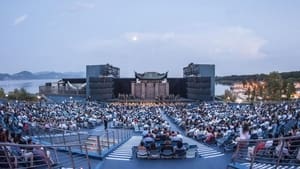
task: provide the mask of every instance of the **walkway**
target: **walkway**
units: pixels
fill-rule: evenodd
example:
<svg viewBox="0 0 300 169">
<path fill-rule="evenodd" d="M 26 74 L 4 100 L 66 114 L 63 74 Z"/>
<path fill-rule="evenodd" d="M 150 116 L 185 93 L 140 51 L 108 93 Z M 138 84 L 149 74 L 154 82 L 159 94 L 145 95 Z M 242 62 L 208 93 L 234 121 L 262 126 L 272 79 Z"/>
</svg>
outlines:
<svg viewBox="0 0 300 169">
<path fill-rule="evenodd" d="M 114 151 L 107 156 L 106 159 L 107 160 L 113 160 L 130 161 L 128 160 L 132 159 L 133 152 L 132 151 L 132 147 L 135 146 L 139 145 L 140 141 L 142 140 L 142 136 L 132 136 L 129 140 Z"/>
</svg>

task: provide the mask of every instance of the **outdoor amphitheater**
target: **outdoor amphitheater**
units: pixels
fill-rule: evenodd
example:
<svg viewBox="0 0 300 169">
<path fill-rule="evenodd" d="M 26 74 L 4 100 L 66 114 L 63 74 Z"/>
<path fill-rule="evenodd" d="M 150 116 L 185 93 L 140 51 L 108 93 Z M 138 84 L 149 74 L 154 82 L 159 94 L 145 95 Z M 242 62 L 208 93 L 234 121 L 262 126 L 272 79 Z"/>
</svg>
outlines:
<svg viewBox="0 0 300 169">
<path fill-rule="evenodd" d="M 74 100 L 57 103 L 5 102 L 0 104 L 1 143 L 0 168 L 77 168 L 101 169 L 118 168 L 180 168 L 184 167 L 193 168 L 237 168 L 241 169 L 248 168 L 280 168 L 289 169 L 300 168 L 300 102 L 282 102 L 242 104 L 218 102 L 184 103 L 177 102 L 171 103 L 154 103 L 150 102 L 138 103 L 126 103 L 122 102 L 102 103 L 83 100 Z"/>
</svg>

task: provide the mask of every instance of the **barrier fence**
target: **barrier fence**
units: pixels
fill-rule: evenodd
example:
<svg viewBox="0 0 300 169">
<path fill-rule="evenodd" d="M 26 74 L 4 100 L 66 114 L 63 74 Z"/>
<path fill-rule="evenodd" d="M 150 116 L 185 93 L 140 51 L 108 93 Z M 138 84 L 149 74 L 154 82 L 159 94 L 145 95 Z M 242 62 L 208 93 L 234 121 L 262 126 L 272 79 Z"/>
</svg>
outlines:
<svg viewBox="0 0 300 169">
<path fill-rule="evenodd" d="M 18 144 L 4 143 L 0 143 L 0 168 L 6 168 L 13 169 L 21 168 L 19 169 L 31 168 L 42 169 L 49 168 L 47 169 L 64 168 L 74 168 L 72 169 L 80 168 L 84 169 L 85 168 L 91 169 L 92 167 L 88 153 L 87 147 L 83 148 L 84 154 L 74 154 L 71 150 L 76 149 L 81 146 L 77 144 L 63 145 L 44 145 L 32 144 L 28 145 Z M 67 150 L 67 151 L 63 153 L 57 150 L 63 148 Z"/>
<path fill-rule="evenodd" d="M 35 140 L 35 141 L 45 145 L 55 145 L 60 144 L 64 145 L 69 144 L 76 144 L 80 145 L 76 151 L 76 152 L 85 153 L 83 149 L 84 146 L 87 146 L 88 153 L 94 153 L 101 155 L 103 151 L 107 150 L 112 147 L 128 139 L 132 136 L 133 132 L 131 129 L 125 129 L 121 128 L 103 131 L 96 134 L 89 134 L 88 132 L 78 131 L 74 131 L 58 129 L 56 128 L 46 129 L 43 127 L 39 126 L 32 130 L 29 136 Z"/>
<path fill-rule="evenodd" d="M 285 137 L 270 139 L 261 139 L 242 141 L 238 141 L 236 150 L 232 158 L 232 163 L 228 164 L 228 168 L 282 168 L 280 167 L 289 168 L 295 168 L 300 167 L 300 136 L 295 137 Z"/>
</svg>

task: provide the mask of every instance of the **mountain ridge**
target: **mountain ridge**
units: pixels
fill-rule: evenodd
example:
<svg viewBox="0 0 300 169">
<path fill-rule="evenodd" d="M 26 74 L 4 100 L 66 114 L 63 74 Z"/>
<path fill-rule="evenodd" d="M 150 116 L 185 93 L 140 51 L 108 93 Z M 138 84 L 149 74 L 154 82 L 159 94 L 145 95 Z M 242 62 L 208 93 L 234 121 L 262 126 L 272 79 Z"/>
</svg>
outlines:
<svg viewBox="0 0 300 169">
<path fill-rule="evenodd" d="M 34 73 L 29 71 L 23 71 L 16 73 L 12 74 L 4 73 L 0 73 L 0 80 L 23 80 L 48 79 L 52 79 L 69 78 L 83 78 L 85 77 L 85 73 L 83 72 L 60 72 L 48 71 L 38 72 Z"/>
</svg>

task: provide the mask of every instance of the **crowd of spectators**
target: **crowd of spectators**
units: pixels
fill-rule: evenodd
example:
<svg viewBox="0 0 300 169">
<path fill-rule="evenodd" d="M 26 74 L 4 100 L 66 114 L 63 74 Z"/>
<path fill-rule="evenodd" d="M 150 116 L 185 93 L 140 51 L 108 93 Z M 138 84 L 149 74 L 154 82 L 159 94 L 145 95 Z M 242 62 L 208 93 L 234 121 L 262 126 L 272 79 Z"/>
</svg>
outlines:
<svg viewBox="0 0 300 169">
<path fill-rule="evenodd" d="M 214 102 L 210 103 L 202 103 L 197 105 L 187 104 L 182 104 L 165 107 L 165 113 L 173 119 L 186 133 L 189 136 L 197 138 L 201 138 L 208 142 L 216 138 L 223 137 L 231 133 L 237 133 L 241 139 L 247 139 L 248 137 L 253 139 L 258 138 L 263 138 L 285 136 L 300 135 L 299 126 L 300 128 L 300 102 L 261 103 L 253 104 L 229 104 L 221 102 Z"/>
<path fill-rule="evenodd" d="M 215 102 L 195 104 L 167 104 L 163 105 L 149 104 L 133 104 L 111 103 L 113 104 L 90 102 L 66 102 L 62 104 L 56 104 L 19 102 L 13 103 L 0 104 L 0 125 L 11 132 L 15 133 L 28 132 L 30 128 L 35 128 L 35 126 L 40 125 L 46 129 L 59 128 L 69 130 L 74 130 L 83 127 L 87 127 L 94 126 L 101 123 L 105 120 L 111 121 L 111 127 L 120 127 L 140 129 L 147 127 L 152 129 L 165 128 L 170 128 L 169 123 L 161 117 L 161 110 L 175 121 L 186 133 L 189 136 L 209 142 L 217 138 L 226 136 L 232 133 L 239 133 L 241 139 L 249 138 L 263 138 L 284 136 L 300 134 L 299 128 L 300 126 L 300 102 L 294 102 L 265 103 L 247 104 L 229 104 L 221 102 Z M 242 129 L 248 131 L 243 133 Z"/>
<path fill-rule="evenodd" d="M 9 164 L 15 167 L 21 166 L 24 167 L 29 167 L 35 165 L 39 162 L 47 165 L 52 164 L 50 152 L 43 150 L 43 146 L 36 146 L 38 145 L 30 146 L 30 145 L 34 144 L 31 139 L 31 135 L 34 135 L 36 130 L 40 127 L 44 131 L 57 129 L 66 130 L 76 130 L 82 127 L 90 128 L 89 127 L 98 125 L 107 119 L 111 119 L 111 112 L 108 104 L 104 104 L 92 102 L 76 102 L 67 102 L 59 104 L 55 103 L 44 103 L 22 102 L 14 102 L 0 103 L 0 143 L 4 143 L 0 145 L 0 167 L 9 168 Z M 7 157 L 10 157 L 10 163 L 7 163 Z"/>
<path fill-rule="evenodd" d="M 111 119 L 111 111 L 107 104 L 103 104 L 92 102 L 68 102 L 61 104 L 36 103 L 24 102 L 11 102 L 4 104 L 0 104 L 0 125 L 5 128 L 14 133 L 28 133 L 30 129 L 35 129 L 35 127 L 39 125 L 47 130 L 51 130 L 53 128 L 67 130 L 76 130 L 80 128 L 92 128 L 102 123 L 104 118 Z"/>
<path fill-rule="evenodd" d="M 300 135 L 300 102 L 288 102 L 266 103 L 242 104 L 230 104 L 219 102 L 212 102 L 210 103 L 203 103 L 195 105 L 189 104 L 181 104 L 170 106 L 166 106 L 164 110 L 166 114 L 170 117 L 185 131 L 187 135 L 205 143 L 221 145 L 223 144 L 224 150 L 232 151 L 236 150 L 236 152 L 243 151 L 247 151 L 249 160 L 255 153 L 257 158 L 268 158 L 266 159 L 279 158 L 296 159 L 300 162 L 300 143 L 299 139 Z M 257 155 L 260 151 L 260 156 Z"/>
<path fill-rule="evenodd" d="M 116 127 L 133 128 L 138 131 L 144 131 L 144 128 L 168 128 L 171 126 L 170 125 L 166 120 L 162 118 L 161 113 L 160 115 L 159 105 L 153 104 L 136 104 L 132 103 L 134 104 L 112 104 L 111 106 L 113 110 L 113 116 L 112 127 Z"/>
<path fill-rule="evenodd" d="M 59 128 L 69 130 L 74 130 L 84 127 L 88 128 L 100 124 L 106 120 L 111 121 L 111 127 L 132 128 L 143 131 L 144 138 L 142 144 L 147 146 L 147 141 L 159 139 L 164 140 L 181 139 L 179 132 L 170 130 L 170 125 L 167 120 L 162 117 L 162 113 L 164 113 L 174 120 L 175 123 L 189 136 L 207 143 L 213 142 L 220 138 L 224 138 L 234 134 L 235 141 L 242 140 L 264 138 L 274 138 L 300 135 L 300 102 L 255 103 L 251 104 L 232 104 L 221 102 L 214 102 L 193 104 L 189 103 L 159 104 L 139 104 L 135 103 L 131 104 L 117 103 L 75 102 L 74 101 L 60 104 L 55 103 L 51 104 L 47 103 L 12 102 L 4 104 L 0 104 L 0 124 L 4 133 L 11 133 L 12 136 L 22 133 L 28 134 L 30 130 L 39 125 L 46 129 Z M 30 155 L 25 158 L 31 159 Z"/>
</svg>

